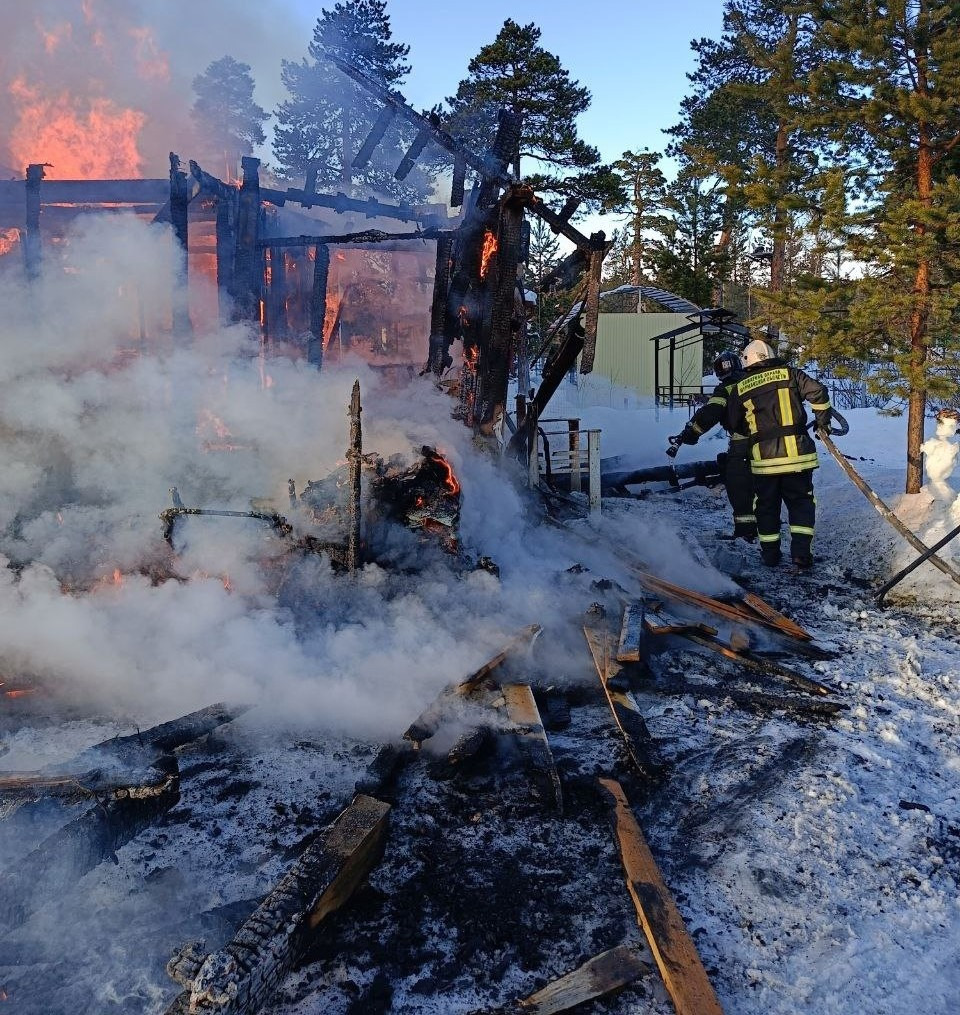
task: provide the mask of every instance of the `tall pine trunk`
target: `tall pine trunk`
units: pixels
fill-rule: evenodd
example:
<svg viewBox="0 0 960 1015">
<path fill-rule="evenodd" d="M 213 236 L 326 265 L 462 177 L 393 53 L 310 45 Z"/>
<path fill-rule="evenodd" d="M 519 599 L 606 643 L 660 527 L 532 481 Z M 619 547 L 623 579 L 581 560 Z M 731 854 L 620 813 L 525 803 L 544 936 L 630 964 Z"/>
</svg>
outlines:
<svg viewBox="0 0 960 1015">
<path fill-rule="evenodd" d="M 931 267 L 928 257 L 921 246 L 921 254 L 917 264 L 913 290 L 914 300 L 910 323 L 910 342 L 911 348 L 908 411 L 906 494 L 919 493 L 923 480 L 923 471 L 920 447 L 924 438 L 924 422 L 927 398 L 925 367 L 927 356 L 927 335 L 931 294 Z M 919 125 L 916 181 L 918 198 L 925 213 L 930 208 L 932 201 L 932 178 L 933 162 L 928 123 L 921 121 Z M 913 229 L 921 244 L 927 230 L 925 221 L 920 220 Z M 921 66 L 919 88 L 926 88 Z"/>
</svg>

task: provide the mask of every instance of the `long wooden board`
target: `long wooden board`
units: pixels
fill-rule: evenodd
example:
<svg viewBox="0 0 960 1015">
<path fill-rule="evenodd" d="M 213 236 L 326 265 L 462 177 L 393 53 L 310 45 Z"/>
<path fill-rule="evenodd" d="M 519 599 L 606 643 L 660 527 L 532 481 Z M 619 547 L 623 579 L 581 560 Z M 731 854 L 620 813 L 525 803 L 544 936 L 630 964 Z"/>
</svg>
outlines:
<svg viewBox="0 0 960 1015">
<path fill-rule="evenodd" d="M 621 733 L 631 760 L 640 774 L 647 778 L 654 778 L 660 775 L 660 766 L 655 758 L 652 746 L 652 740 L 635 697 L 630 691 L 620 690 L 610 685 L 611 679 L 620 673 L 623 665 L 616 659 L 617 643 L 612 632 L 594 624 L 588 623 L 583 626 L 584 633 L 595 667 L 616 724 Z"/>
<path fill-rule="evenodd" d="M 617 662 L 639 662 L 641 645 L 643 636 L 644 605 L 642 601 L 634 601 L 629 603 L 624 607 L 620 637 L 616 655 Z"/>
<path fill-rule="evenodd" d="M 673 584 L 647 572 L 637 571 L 636 573 L 641 583 L 649 590 L 675 600 L 697 606 L 725 619 L 738 623 L 758 625 L 780 634 L 787 633 L 780 625 L 753 612 Z"/>
<path fill-rule="evenodd" d="M 764 619 L 774 624 L 784 632 L 801 641 L 813 641 L 813 636 L 798 624 L 778 611 L 772 606 L 760 597 L 751 592 L 744 591 L 739 597 L 745 605 Z"/>
<path fill-rule="evenodd" d="M 507 713 L 515 728 L 514 732 L 520 742 L 521 749 L 528 761 L 547 783 L 558 813 L 562 813 L 563 805 L 561 784 L 553 756 L 532 690 L 528 684 L 506 684 L 501 687 Z"/>
<path fill-rule="evenodd" d="M 636 945 L 620 945 L 592 958 L 575 970 L 552 982 L 518 1003 L 520 1011 L 529 1015 L 557 1015 L 576 1006 L 618 990 L 644 975 L 652 972 L 653 968 L 641 955 Z"/>
<path fill-rule="evenodd" d="M 611 795 L 614 806 L 614 829 L 627 883 L 639 920 L 676 1011 L 678 1015 L 722 1015 L 722 1009 L 670 892 L 666 886 L 622 788 L 616 780 L 601 778 L 600 785 Z"/>
</svg>

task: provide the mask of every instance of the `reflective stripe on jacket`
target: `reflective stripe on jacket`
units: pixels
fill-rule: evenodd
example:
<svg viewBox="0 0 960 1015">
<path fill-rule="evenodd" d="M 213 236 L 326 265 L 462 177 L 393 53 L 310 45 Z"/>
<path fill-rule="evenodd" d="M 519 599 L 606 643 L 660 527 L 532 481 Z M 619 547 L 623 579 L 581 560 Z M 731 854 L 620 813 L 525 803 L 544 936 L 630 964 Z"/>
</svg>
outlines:
<svg viewBox="0 0 960 1015">
<path fill-rule="evenodd" d="M 818 464 L 816 448 L 807 430 L 807 416 L 802 402 L 807 401 L 815 412 L 830 408 L 829 398 L 823 385 L 800 369 L 789 366 L 782 360 L 772 359 L 754 365 L 730 387 L 727 399 L 728 430 L 749 434 L 751 443 L 750 456 L 752 473 L 762 475 L 794 472 L 817 468 Z"/>
</svg>

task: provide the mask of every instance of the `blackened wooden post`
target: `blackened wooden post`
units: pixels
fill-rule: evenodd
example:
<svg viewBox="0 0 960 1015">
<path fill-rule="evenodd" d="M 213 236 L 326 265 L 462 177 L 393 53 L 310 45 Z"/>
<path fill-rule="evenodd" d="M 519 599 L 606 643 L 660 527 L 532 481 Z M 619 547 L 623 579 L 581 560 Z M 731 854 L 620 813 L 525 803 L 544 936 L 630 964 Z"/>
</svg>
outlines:
<svg viewBox="0 0 960 1015">
<path fill-rule="evenodd" d="M 42 257 L 42 248 L 40 230 L 41 196 L 41 182 L 45 176 L 43 164 L 32 164 L 27 166 L 25 187 L 26 197 L 26 213 L 24 243 L 25 268 L 28 279 L 36 279 L 40 273 Z"/>
<path fill-rule="evenodd" d="M 266 294 L 266 329 L 271 340 L 281 339 L 287 336 L 286 302 L 287 291 L 286 286 L 285 259 L 283 247 L 271 246 L 268 248 L 269 260 L 269 283 Z"/>
<path fill-rule="evenodd" d="M 221 323 L 225 324 L 230 321 L 233 308 L 233 296 L 235 288 L 235 262 L 237 243 L 236 227 L 239 195 L 235 188 L 229 188 L 229 192 L 218 195 L 216 217 L 216 241 L 218 304 Z"/>
<path fill-rule="evenodd" d="M 172 302 L 172 321 L 174 334 L 189 335 L 192 329 L 189 313 L 188 268 L 188 212 L 190 197 L 190 187 L 188 175 L 180 169 L 180 158 L 172 151 L 169 155 L 170 165 L 170 215 L 176 241 L 175 252 L 176 261 Z"/>
<path fill-rule="evenodd" d="M 257 322 L 259 318 L 263 271 L 263 256 L 258 246 L 260 215 L 259 159 L 245 156 L 241 158 L 242 172 L 242 183 L 238 200 L 237 231 L 237 247 L 235 263 L 235 282 L 236 286 L 234 319 L 240 321 Z"/>
<path fill-rule="evenodd" d="M 491 293 L 492 298 L 490 336 L 486 349 L 481 351 L 481 394 L 482 406 L 479 420 L 482 433 L 491 433 L 505 409 L 512 348 L 514 341 L 514 322 L 518 264 L 524 212 L 520 187 L 504 196 L 501 206 L 495 263 L 492 268 Z"/>
<path fill-rule="evenodd" d="M 361 513 L 361 486 L 362 438 L 360 392 L 359 380 L 356 380 L 353 386 L 349 410 L 350 418 L 350 443 L 346 454 L 349 470 L 349 542 L 348 547 L 349 567 L 351 571 L 357 571 L 360 565 Z"/>
<path fill-rule="evenodd" d="M 308 341 L 307 358 L 308 362 L 320 368 L 323 361 L 323 348 L 324 326 L 326 314 L 326 298 L 330 259 L 329 248 L 323 244 L 318 244 L 315 249 L 313 284 L 310 307 L 310 337 Z"/>
<path fill-rule="evenodd" d="M 603 261 L 606 251 L 605 233 L 601 231 L 591 235 L 590 240 L 591 247 L 587 269 L 586 290 L 583 309 L 585 334 L 583 351 L 580 362 L 580 374 L 588 374 L 593 370 L 597 337 L 599 310 L 599 300 Z"/>
<path fill-rule="evenodd" d="M 431 308 L 431 322 L 428 369 L 438 376 L 452 363 L 449 353 L 449 342 L 446 337 L 449 308 L 448 304 L 450 292 L 451 256 L 453 241 L 452 237 L 441 237 L 437 242 L 435 275 L 433 297 Z"/>
</svg>

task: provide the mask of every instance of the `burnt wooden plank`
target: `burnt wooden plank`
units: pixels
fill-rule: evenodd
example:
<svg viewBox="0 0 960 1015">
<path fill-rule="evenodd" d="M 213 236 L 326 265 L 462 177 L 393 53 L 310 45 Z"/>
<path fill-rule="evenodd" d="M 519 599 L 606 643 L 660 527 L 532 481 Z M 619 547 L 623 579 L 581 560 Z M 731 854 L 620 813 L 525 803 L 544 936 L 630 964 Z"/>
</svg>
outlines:
<svg viewBox="0 0 960 1015">
<path fill-rule="evenodd" d="M 640 651 L 643 634 L 644 604 L 640 602 L 631 602 L 626 605 L 623 612 L 620 637 L 616 655 L 617 662 L 636 662 L 640 660 Z"/>
<path fill-rule="evenodd" d="M 623 666 L 616 660 L 616 640 L 613 633 L 596 624 L 586 623 L 583 629 L 586 640 L 615 722 L 622 735 L 632 762 L 640 774 L 647 778 L 657 778 L 660 773 L 660 766 L 654 756 L 652 739 L 634 695 L 628 690 L 619 689 L 615 684 Z"/>
<path fill-rule="evenodd" d="M 642 976 L 653 972 L 653 967 L 643 958 L 636 945 L 620 945 L 592 958 L 575 970 L 563 976 L 518 1002 L 518 1010 L 529 1015 L 557 1015 L 576 1006 L 611 993 L 622 988 Z"/>
<path fill-rule="evenodd" d="M 562 813 L 563 807 L 561 784 L 553 756 L 532 690 L 528 684 L 504 684 L 501 688 L 505 702 L 506 711 L 514 727 L 513 733 L 517 736 L 523 754 L 531 765 L 547 783 L 558 813 Z"/>
<path fill-rule="evenodd" d="M 510 655 L 530 647 L 542 631 L 541 625 L 529 625 L 521 630 L 508 641 L 501 650 L 464 680 L 457 684 L 444 688 L 408 728 L 403 735 L 405 739 L 414 742 L 417 746 L 434 734 L 448 712 L 455 708 L 459 699 L 470 696 Z"/>
<path fill-rule="evenodd" d="M 620 784 L 615 780 L 601 778 L 598 783 L 612 796 L 614 829 L 628 888 L 643 930 L 676 1011 L 678 1015 L 722 1015 L 722 1009 L 670 892 L 665 883 Z"/>
<path fill-rule="evenodd" d="M 163 205 L 169 194 L 169 178 L 158 179 L 110 180 L 44 180 L 42 203 L 61 204 L 108 204 L 123 203 Z M 25 199 L 25 180 L 8 181 L 0 181 L 0 209 L 7 205 L 22 207 Z"/>
<path fill-rule="evenodd" d="M 743 592 L 740 598 L 747 607 L 764 619 L 774 624 L 785 633 L 799 640 L 806 641 L 813 641 L 813 636 L 798 624 L 778 611 L 763 599 L 751 592 Z"/>
<path fill-rule="evenodd" d="M 185 961 L 183 951 L 172 959 L 168 971 L 181 983 L 188 979 L 188 1010 L 195 1015 L 234 1015 L 258 1011 L 269 999 L 283 977 L 303 955 L 312 934 L 325 918 L 342 907 L 382 856 L 387 833 L 390 805 L 371 797 L 358 795 L 334 822 L 324 837 L 309 847 L 224 948 L 206 957 L 198 969 L 193 950 Z M 167 1012 L 183 1012 L 184 995 L 179 995 Z"/>
<path fill-rule="evenodd" d="M 702 608 L 716 615 L 738 623 L 759 625 L 769 630 L 783 633 L 779 626 L 748 610 L 713 598 L 670 582 L 643 571 L 636 571 L 637 576 L 643 585 L 650 590 L 673 600 Z"/>
<path fill-rule="evenodd" d="M 775 661 L 752 655 L 747 655 L 719 639 L 702 635 L 690 629 L 677 632 L 679 636 L 686 639 L 750 670 L 781 679 L 798 688 L 812 694 L 828 697 L 837 694 L 834 688 L 798 673 Z"/>
<path fill-rule="evenodd" d="M 737 707 L 756 714 L 764 714 L 774 711 L 784 711 L 801 718 L 829 718 L 850 708 L 846 703 L 820 698 L 809 698 L 790 695 L 779 695 L 745 689 L 732 688 L 727 684 L 715 685 L 680 679 L 664 683 L 657 683 L 655 690 L 657 694 L 691 696 L 697 699 L 717 700 L 721 701 L 728 699 Z"/>
<path fill-rule="evenodd" d="M 380 142 L 397 113 L 392 106 L 386 105 L 381 111 L 368 133 L 357 154 L 352 161 L 352 166 L 355 170 L 364 168 L 370 160 L 375 149 Z"/>
</svg>

